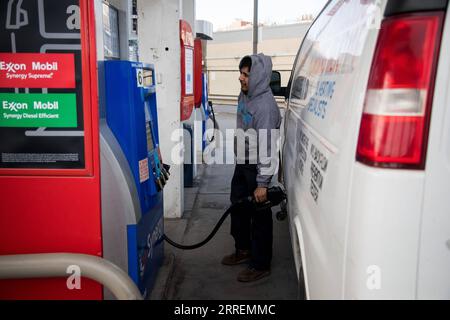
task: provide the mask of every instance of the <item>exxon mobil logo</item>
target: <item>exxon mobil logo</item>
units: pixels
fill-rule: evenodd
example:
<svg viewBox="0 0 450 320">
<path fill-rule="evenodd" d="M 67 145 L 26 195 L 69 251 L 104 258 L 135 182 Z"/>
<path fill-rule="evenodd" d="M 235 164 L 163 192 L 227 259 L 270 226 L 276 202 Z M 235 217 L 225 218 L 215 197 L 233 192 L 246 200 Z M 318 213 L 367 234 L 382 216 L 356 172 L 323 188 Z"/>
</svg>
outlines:
<svg viewBox="0 0 450 320">
<path fill-rule="evenodd" d="M 2 101 L 2 109 L 16 112 L 20 110 L 27 110 L 28 108 L 28 104 L 26 103 L 12 102 L 6 101 Z"/>
<path fill-rule="evenodd" d="M 18 71 L 22 71 L 26 70 L 26 64 L 22 63 L 16 63 L 10 62 L 0 61 L 0 70 L 3 71 L 14 73 L 15 73 Z"/>
</svg>

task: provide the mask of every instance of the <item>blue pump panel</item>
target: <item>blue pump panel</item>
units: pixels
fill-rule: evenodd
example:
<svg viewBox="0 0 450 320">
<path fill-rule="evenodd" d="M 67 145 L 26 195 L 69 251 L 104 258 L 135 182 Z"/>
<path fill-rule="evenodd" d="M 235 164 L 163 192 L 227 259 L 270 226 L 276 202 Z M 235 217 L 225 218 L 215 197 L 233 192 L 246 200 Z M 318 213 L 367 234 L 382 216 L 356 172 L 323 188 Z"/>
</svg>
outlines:
<svg viewBox="0 0 450 320">
<path fill-rule="evenodd" d="M 155 90 L 154 85 L 146 87 L 142 84 L 138 84 L 138 71 L 142 80 L 144 76 L 143 70 L 153 70 L 150 66 L 140 63 L 125 61 L 105 61 L 105 75 L 107 84 L 105 92 L 107 106 L 106 115 L 107 123 L 118 141 L 127 159 L 133 174 L 139 196 L 142 213 L 146 214 L 155 204 L 155 197 L 157 193 L 157 187 L 152 171 L 147 169 L 149 164 L 148 154 L 154 152 L 159 143 L 157 133 L 157 122 L 152 120 L 150 106 L 151 102 L 156 106 Z"/>
<path fill-rule="evenodd" d="M 155 86 L 154 85 L 154 66 L 133 61 L 104 61 L 106 112 L 106 121 L 118 142 L 127 160 L 133 176 L 139 198 L 141 210 L 141 217 L 136 225 L 128 225 L 128 264 L 129 274 L 136 283 L 144 297 L 153 286 L 156 277 L 157 271 L 162 264 L 163 256 L 163 205 L 161 169 L 162 163 L 160 158 Z"/>
</svg>

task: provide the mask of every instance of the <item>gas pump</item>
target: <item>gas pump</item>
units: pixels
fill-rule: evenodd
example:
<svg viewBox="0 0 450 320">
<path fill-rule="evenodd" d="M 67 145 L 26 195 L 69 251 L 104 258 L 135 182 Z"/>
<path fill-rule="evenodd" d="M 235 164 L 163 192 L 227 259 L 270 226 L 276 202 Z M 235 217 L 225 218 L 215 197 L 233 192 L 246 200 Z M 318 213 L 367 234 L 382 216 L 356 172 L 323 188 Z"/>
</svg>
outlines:
<svg viewBox="0 0 450 320">
<path fill-rule="evenodd" d="M 129 61 L 107 61 L 98 63 L 96 56 L 96 23 L 94 13 L 94 0 L 59 0 L 17 1 L 0 1 L 0 48 L 0 105 L 2 109 L 0 118 L 0 255 L 79 253 L 105 259 L 126 271 L 138 286 L 144 297 L 150 293 L 163 258 L 163 197 L 161 192 L 169 175 L 160 154 L 153 66 Z M 83 276 L 83 270 L 71 263 L 66 278 L 52 278 L 52 272 L 44 273 L 49 278 L 8 280 L 0 280 L 0 299 L 102 299 L 112 296 L 100 284 Z M 81 285 L 72 285 L 69 280 L 73 278 Z"/>
<path fill-rule="evenodd" d="M 181 121 L 183 121 L 183 128 L 185 132 L 184 140 L 185 150 L 184 173 L 184 187 L 193 187 L 194 169 L 194 143 L 193 139 L 194 133 L 194 124 L 187 122 L 191 117 L 195 102 L 194 91 L 194 61 L 195 57 L 194 48 L 194 39 L 192 29 L 189 23 L 184 20 L 180 20 L 179 29 L 180 27 L 180 40 L 181 58 L 180 62 L 181 70 L 181 92 L 180 107 Z"/>
<path fill-rule="evenodd" d="M 0 255 L 60 253 L 79 253 L 102 257 L 102 233 L 100 195 L 100 166 L 95 44 L 95 24 L 92 1 L 85 0 L 37 1 L 12 1 L 0 1 L 0 74 L 0 104 L 2 108 L 0 122 Z M 0 299 L 102 299 L 102 285 L 85 278 L 81 269 L 80 288 L 67 286 L 67 278 L 0 280 Z"/>
<path fill-rule="evenodd" d="M 202 152 L 205 148 L 207 142 L 212 142 L 214 138 L 213 134 L 211 138 L 206 139 L 205 136 L 207 119 L 212 119 L 214 129 L 218 129 L 218 125 L 215 119 L 215 116 L 212 107 L 209 103 L 208 99 L 207 76 L 203 71 L 202 59 L 203 59 L 202 41 L 209 39 L 204 37 L 197 37 L 194 42 L 195 53 L 194 66 L 194 92 L 195 106 L 200 112 L 201 122 L 202 126 L 201 128 L 202 144 L 201 146 Z"/>
<path fill-rule="evenodd" d="M 191 27 L 187 21 L 180 20 L 180 36 L 181 58 L 181 100 L 180 104 L 181 110 L 181 121 L 184 121 L 190 118 L 194 105 L 194 39 Z"/>
<path fill-rule="evenodd" d="M 202 102 L 201 106 L 205 119 L 202 123 L 202 150 L 203 152 L 208 144 L 213 142 L 215 138 L 215 130 L 219 130 L 219 126 L 216 120 L 214 110 L 212 104 L 209 100 L 208 95 L 208 89 L 207 85 L 208 81 L 207 74 L 202 72 Z M 212 122 L 214 131 L 210 137 L 205 135 L 207 127 L 207 122 L 209 118 Z"/>
<path fill-rule="evenodd" d="M 162 190 L 168 178 L 168 172 L 162 162 L 159 146 L 154 66 L 141 63 L 115 60 L 104 62 L 104 77 L 103 81 L 105 96 L 106 118 L 101 120 L 102 219 L 103 225 L 104 257 L 125 269 L 138 286 L 144 297 L 148 295 L 154 283 L 157 272 L 163 261 L 163 249 L 162 236 L 164 232 L 163 223 L 163 195 Z"/>
<path fill-rule="evenodd" d="M 202 62 L 203 58 L 202 45 L 202 39 L 197 37 L 194 41 L 195 54 L 194 65 L 194 91 L 195 107 L 197 111 L 198 109 L 201 121 L 201 126 L 200 130 L 202 139 L 202 143 L 201 146 L 197 146 L 203 151 L 205 146 L 205 140 L 203 139 L 205 131 L 205 123 L 208 118 L 207 113 L 203 104 L 203 88 L 204 90 L 203 81 L 203 75 L 202 68 L 203 70 Z"/>
</svg>

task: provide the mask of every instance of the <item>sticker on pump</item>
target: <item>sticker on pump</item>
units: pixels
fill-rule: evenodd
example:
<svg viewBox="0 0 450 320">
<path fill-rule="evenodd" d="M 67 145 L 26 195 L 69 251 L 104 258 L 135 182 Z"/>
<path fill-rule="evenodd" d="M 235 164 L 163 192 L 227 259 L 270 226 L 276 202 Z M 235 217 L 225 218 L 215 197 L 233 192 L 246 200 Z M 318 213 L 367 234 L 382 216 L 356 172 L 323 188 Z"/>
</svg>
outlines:
<svg viewBox="0 0 450 320">
<path fill-rule="evenodd" d="M 144 80 L 143 69 L 138 69 L 140 68 L 136 69 L 136 77 L 137 87 L 144 87 Z"/>
<path fill-rule="evenodd" d="M 186 47 L 185 52 L 185 94 L 188 95 L 192 95 L 194 92 L 194 79 L 193 70 L 194 66 L 193 57 L 193 49 Z"/>
<path fill-rule="evenodd" d="M 142 183 L 148 180 L 149 178 L 149 173 L 148 158 L 146 158 L 144 159 L 139 161 L 139 169 L 140 183 Z"/>
<path fill-rule="evenodd" d="M 74 54 L 68 53 L 0 53 L 0 88 L 75 88 L 75 75 Z"/>
</svg>

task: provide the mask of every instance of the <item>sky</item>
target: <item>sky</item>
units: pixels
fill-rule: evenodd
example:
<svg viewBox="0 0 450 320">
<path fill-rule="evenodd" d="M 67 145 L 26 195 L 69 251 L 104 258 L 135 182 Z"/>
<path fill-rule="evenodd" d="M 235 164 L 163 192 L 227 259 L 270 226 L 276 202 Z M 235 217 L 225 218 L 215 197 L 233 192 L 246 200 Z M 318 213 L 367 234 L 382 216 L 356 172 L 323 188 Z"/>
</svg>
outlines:
<svg viewBox="0 0 450 320">
<path fill-rule="evenodd" d="M 214 31 L 229 25 L 235 19 L 240 19 L 249 21 L 253 21 L 253 6 L 254 0 L 196 0 L 196 20 L 206 20 L 212 22 Z M 258 18 L 259 22 L 274 23 L 281 24 L 291 22 L 305 14 L 312 14 L 316 16 L 328 0 L 258 0 Z"/>
</svg>

